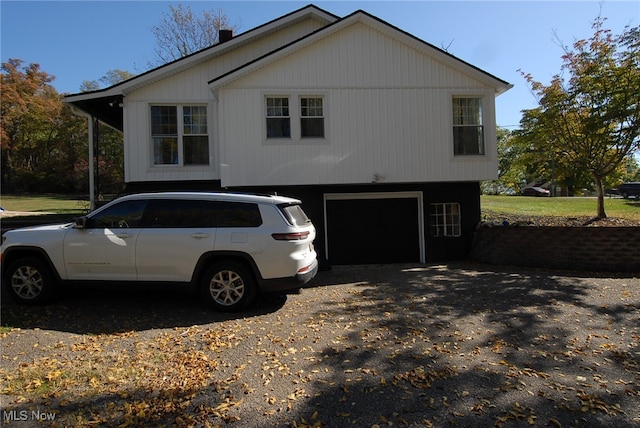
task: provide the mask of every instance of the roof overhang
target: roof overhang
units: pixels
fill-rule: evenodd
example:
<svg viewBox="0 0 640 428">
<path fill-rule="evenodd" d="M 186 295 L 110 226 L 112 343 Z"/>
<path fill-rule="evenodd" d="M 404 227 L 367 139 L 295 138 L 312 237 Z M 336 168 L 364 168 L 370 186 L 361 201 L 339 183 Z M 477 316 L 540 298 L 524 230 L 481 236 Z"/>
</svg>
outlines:
<svg viewBox="0 0 640 428">
<path fill-rule="evenodd" d="M 153 83 L 215 58 L 229 51 L 250 43 L 282 28 L 311 17 L 327 24 L 337 21 L 338 17 L 313 5 L 309 5 L 233 37 L 229 40 L 204 49 L 187 56 L 161 66 L 102 90 L 69 95 L 64 97 L 63 101 L 121 131 L 123 130 L 123 101 L 127 94 Z"/>
<path fill-rule="evenodd" d="M 72 95 L 64 98 L 64 102 L 70 104 L 74 107 L 86 113 L 119 131 L 123 131 L 123 103 L 124 95 L 117 93 L 110 94 L 105 92 L 97 97 L 95 93 L 85 93 L 87 94 Z"/>
<path fill-rule="evenodd" d="M 341 30 L 354 23 L 359 22 L 374 27 L 378 30 L 401 40 L 419 50 L 452 67 L 471 75 L 488 86 L 493 88 L 496 96 L 501 94 L 512 88 L 513 85 L 461 59 L 390 24 L 362 10 L 359 10 L 301 38 L 275 50 L 257 59 L 213 79 L 208 82 L 210 90 L 215 93 L 220 88 L 257 70 L 315 42 L 320 39 Z"/>
<path fill-rule="evenodd" d="M 172 75 L 179 73 L 198 64 L 211 60 L 231 50 L 256 40 L 271 32 L 311 16 L 328 24 L 319 30 L 263 56 L 223 75 L 215 77 L 208 82 L 211 90 L 215 92 L 219 88 L 317 40 L 356 22 L 362 22 L 400 38 L 453 67 L 462 69 L 494 88 L 496 96 L 510 89 L 512 85 L 390 24 L 361 10 L 341 19 L 330 13 L 310 5 L 236 36 L 229 40 L 194 53 L 102 90 L 68 95 L 63 101 L 118 130 L 123 131 L 123 103 L 127 94 Z"/>
</svg>

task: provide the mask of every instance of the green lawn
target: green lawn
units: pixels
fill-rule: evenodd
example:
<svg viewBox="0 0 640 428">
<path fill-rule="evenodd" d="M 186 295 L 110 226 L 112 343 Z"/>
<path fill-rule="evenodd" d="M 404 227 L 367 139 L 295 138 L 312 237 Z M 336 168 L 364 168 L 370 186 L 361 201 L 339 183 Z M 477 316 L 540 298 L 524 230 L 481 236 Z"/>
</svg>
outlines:
<svg viewBox="0 0 640 428">
<path fill-rule="evenodd" d="M 482 195 L 481 200 L 481 208 L 483 212 L 488 211 L 501 214 L 513 214 L 537 216 L 582 217 L 595 217 L 597 213 L 597 201 L 595 197 L 556 197 L 552 198 L 512 196 L 498 196 Z M 605 202 L 605 210 L 608 217 L 623 218 L 640 221 L 640 199 L 632 199 L 612 198 L 606 197 Z"/>
<path fill-rule="evenodd" d="M 89 201 L 82 196 L 77 195 L 0 195 L 0 206 L 7 211 L 17 211 L 32 212 L 36 213 L 49 212 L 60 214 L 83 214 L 89 207 Z"/>
<path fill-rule="evenodd" d="M 538 216 L 581 217 L 596 217 L 596 197 L 566 197 L 544 198 L 513 196 L 496 196 L 482 195 L 481 200 L 482 211 L 503 214 L 514 214 Z M 0 200 L 0 206 L 9 211 L 48 212 L 59 214 L 80 215 L 85 213 L 89 206 L 88 200 L 78 195 L 28 195 L 24 196 L 8 195 L 1 195 Z M 640 199 L 605 198 L 605 209 L 609 217 L 624 218 L 640 221 Z"/>
</svg>

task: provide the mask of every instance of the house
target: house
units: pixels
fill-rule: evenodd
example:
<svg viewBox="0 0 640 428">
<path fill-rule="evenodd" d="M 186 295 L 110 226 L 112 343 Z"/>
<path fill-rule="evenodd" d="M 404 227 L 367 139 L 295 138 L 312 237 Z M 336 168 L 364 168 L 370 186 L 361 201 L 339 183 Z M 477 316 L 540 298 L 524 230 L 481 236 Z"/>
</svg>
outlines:
<svg viewBox="0 0 640 428">
<path fill-rule="evenodd" d="M 342 18 L 310 5 L 243 33 L 225 38 L 213 46 L 103 90 L 66 96 L 65 101 L 92 120 L 98 120 L 124 132 L 125 174 L 127 192 L 171 190 L 217 190 L 274 192 L 299 198 L 319 232 L 315 243 L 323 263 L 346 264 L 444 261 L 465 258 L 470 250 L 476 224 L 480 221 L 480 181 L 497 178 L 495 97 L 509 89 L 511 85 L 361 10 Z"/>
</svg>

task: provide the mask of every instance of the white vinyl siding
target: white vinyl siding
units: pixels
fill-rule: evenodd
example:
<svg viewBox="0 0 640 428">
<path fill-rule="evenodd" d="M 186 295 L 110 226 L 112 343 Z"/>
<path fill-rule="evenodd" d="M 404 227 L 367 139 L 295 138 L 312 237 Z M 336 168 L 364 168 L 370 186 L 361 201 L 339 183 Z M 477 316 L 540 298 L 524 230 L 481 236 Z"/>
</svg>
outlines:
<svg viewBox="0 0 640 428">
<path fill-rule="evenodd" d="M 497 178 L 495 131 L 495 82 L 479 71 L 407 35 L 365 16 L 362 20 L 345 26 L 334 25 L 321 37 L 308 37 L 295 44 L 296 49 L 278 48 L 319 28 L 323 24 L 317 21 L 301 22 L 280 31 L 263 36 L 252 43 L 232 50 L 210 61 L 200 63 L 125 94 L 125 181 L 221 180 L 223 186 L 306 184 L 386 183 L 490 180 Z M 152 161 L 149 104 L 207 105 L 209 165 L 187 165 L 179 167 L 154 167 Z M 452 102 L 453 96 L 482 97 L 485 156 L 454 156 Z M 266 97 L 285 96 L 290 99 L 291 139 L 266 139 Z M 302 98 L 322 98 L 323 137 L 303 138 Z M 273 50 L 260 65 L 251 61 Z M 250 64 L 244 74 L 242 64 Z M 321 116 L 311 116 L 318 123 Z"/>
<path fill-rule="evenodd" d="M 306 47 L 293 52 L 286 57 L 268 64 L 254 73 L 242 77 L 242 86 L 256 88 L 288 87 L 293 88 L 315 87 L 350 88 L 375 88 L 420 87 L 472 89 L 485 86 L 472 75 L 461 69 L 458 61 L 442 55 L 432 55 L 424 50 L 424 44 L 411 40 L 398 40 L 397 35 L 380 31 L 362 23 L 356 23 L 336 33 L 329 35 Z"/>
<path fill-rule="evenodd" d="M 410 39 L 407 43 L 361 23 L 357 23 L 256 70 L 214 89 L 220 106 L 219 120 L 223 127 L 220 140 L 224 146 L 221 151 L 221 178 L 223 186 L 307 184 L 332 184 L 470 181 L 494 179 L 497 173 L 495 150 L 495 127 L 485 126 L 485 156 L 453 156 L 452 101 L 454 95 L 470 95 L 483 97 L 483 119 L 485 124 L 495 123 L 494 108 L 494 88 L 485 85 L 463 70 L 444 63 L 443 58 L 432 56 Z M 265 126 L 265 98 L 284 94 L 290 98 L 291 140 L 267 140 Z M 323 96 L 324 138 L 301 139 L 300 106 L 293 106 L 305 97 Z"/>
<path fill-rule="evenodd" d="M 303 19 L 277 28 L 244 45 L 238 46 L 210 60 L 201 62 L 157 80 L 145 81 L 144 85 L 127 92 L 124 100 L 125 182 L 200 180 L 213 180 L 220 179 L 220 165 L 219 130 L 225 124 L 218 124 L 217 113 L 218 105 L 208 86 L 209 81 L 286 44 L 318 29 L 328 23 L 315 19 Z M 188 165 L 178 168 L 153 167 L 153 153 L 150 146 L 151 132 L 149 105 L 176 104 L 180 103 L 192 105 L 207 104 L 208 123 L 210 128 L 208 145 L 209 155 L 209 165 Z"/>
<path fill-rule="evenodd" d="M 495 157 L 454 157 L 451 112 L 451 96 L 449 90 L 422 88 L 407 88 L 393 89 L 355 88 L 337 89 L 325 88 L 326 99 L 330 98 L 331 108 L 325 110 L 325 139 L 265 140 L 263 98 L 262 90 L 244 89 L 224 89 L 219 92 L 219 102 L 226 107 L 220 111 L 220 121 L 224 126 L 220 139 L 224 144 L 220 162 L 222 184 L 227 186 L 258 185 L 371 183 L 376 176 L 385 178 L 377 182 L 472 181 L 491 179 L 496 173 Z M 298 135 L 295 129 L 291 135 Z"/>
</svg>

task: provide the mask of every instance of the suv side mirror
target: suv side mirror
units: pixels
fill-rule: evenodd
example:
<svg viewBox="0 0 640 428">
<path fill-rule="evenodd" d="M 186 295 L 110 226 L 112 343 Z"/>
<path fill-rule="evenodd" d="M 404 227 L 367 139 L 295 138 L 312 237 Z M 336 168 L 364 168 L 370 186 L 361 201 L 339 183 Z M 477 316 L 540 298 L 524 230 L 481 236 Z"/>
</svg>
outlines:
<svg viewBox="0 0 640 428">
<path fill-rule="evenodd" d="M 82 216 L 75 219 L 75 228 L 78 229 L 86 229 L 87 227 L 87 218 L 86 216 Z"/>
</svg>

